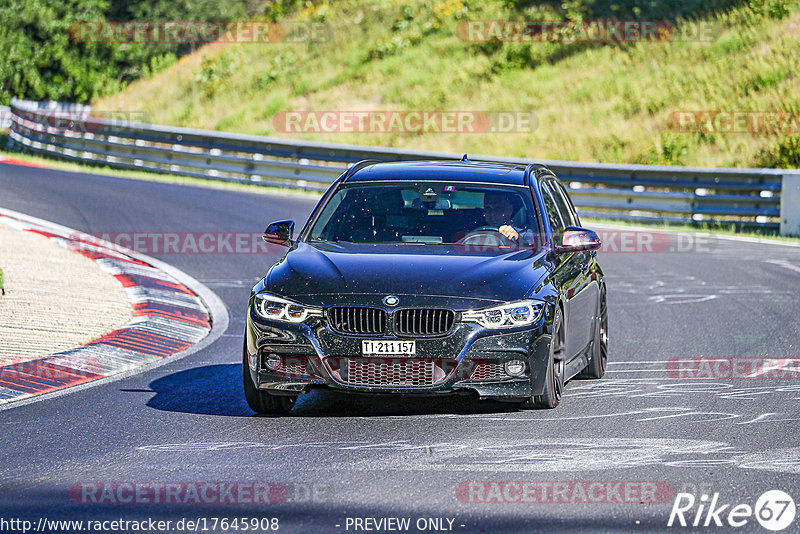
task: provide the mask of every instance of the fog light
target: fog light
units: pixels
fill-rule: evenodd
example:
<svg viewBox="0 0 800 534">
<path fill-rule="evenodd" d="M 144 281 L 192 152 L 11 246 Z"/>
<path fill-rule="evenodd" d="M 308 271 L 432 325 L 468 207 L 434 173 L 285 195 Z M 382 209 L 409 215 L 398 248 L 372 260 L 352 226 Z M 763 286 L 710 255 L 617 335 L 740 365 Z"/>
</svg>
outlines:
<svg viewBox="0 0 800 534">
<path fill-rule="evenodd" d="M 269 369 L 274 371 L 280 368 L 282 364 L 282 359 L 279 355 L 275 354 L 269 354 L 265 361 L 265 366 Z"/>
<path fill-rule="evenodd" d="M 525 371 L 525 362 L 521 360 L 510 360 L 505 363 L 505 372 L 510 376 L 522 376 Z"/>
</svg>

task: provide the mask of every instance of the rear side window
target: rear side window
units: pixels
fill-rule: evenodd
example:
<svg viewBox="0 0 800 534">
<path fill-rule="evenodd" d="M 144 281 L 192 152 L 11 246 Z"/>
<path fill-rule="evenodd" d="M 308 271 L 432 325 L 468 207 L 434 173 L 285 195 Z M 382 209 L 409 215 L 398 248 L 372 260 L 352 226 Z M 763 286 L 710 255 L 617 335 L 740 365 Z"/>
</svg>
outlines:
<svg viewBox="0 0 800 534">
<path fill-rule="evenodd" d="M 541 185 L 543 199 L 548 218 L 551 224 L 555 242 L 560 244 L 562 238 L 565 225 L 553 196 L 549 183 L 545 180 Z"/>
<path fill-rule="evenodd" d="M 560 185 L 554 180 L 547 180 L 547 181 L 552 197 L 561 216 L 564 226 L 576 226 L 577 222 L 566 201 L 559 190 Z"/>
<path fill-rule="evenodd" d="M 573 226 L 580 227 L 580 222 L 576 210 L 564 187 L 560 182 L 553 180 L 551 182 L 559 208 L 564 218 L 564 221 L 567 226 Z M 561 202 L 557 201 L 560 196 Z"/>
</svg>

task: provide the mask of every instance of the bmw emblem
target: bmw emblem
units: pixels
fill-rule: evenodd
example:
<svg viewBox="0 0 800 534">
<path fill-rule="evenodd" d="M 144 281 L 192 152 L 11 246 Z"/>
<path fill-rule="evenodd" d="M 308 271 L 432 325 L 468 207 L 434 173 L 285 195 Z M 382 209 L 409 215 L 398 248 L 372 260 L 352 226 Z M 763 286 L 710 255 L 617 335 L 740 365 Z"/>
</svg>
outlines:
<svg viewBox="0 0 800 534">
<path fill-rule="evenodd" d="M 396 306 L 399 302 L 399 298 L 395 296 L 391 295 L 383 298 L 382 302 L 386 305 L 391 307 Z"/>
</svg>

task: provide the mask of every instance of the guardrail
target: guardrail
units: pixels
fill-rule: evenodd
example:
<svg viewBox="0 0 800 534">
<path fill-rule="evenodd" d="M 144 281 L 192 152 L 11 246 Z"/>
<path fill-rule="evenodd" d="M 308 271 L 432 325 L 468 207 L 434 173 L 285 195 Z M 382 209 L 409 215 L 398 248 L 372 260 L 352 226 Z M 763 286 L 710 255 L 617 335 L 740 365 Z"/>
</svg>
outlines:
<svg viewBox="0 0 800 534">
<path fill-rule="evenodd" d="M 165 126 L 92 116 L 88 106 L 33 102 L 14 99 L 11 104 L 10 147 L 31 152 L 119 168 L 308 190 L 323 190 L 352 163 L 365 159 L 385 160 L 460 159 L 461 154 L 353 145 L 333 144 Z M 800 207 L 797 202 L 781 202 L 786 182 L 793 191 L 800 186 L 800 170 L 752 169 L 726 169 L 589 163 L 471 155 L 470 160 L 507 163 L 544 163 L 570 186 L 572 196 L 582 215 L 633 220 L 658 220 L 674 222 L 724 222 L 738 225 L 781 230 L 782 234 L 800 234 Z"/>
</svg>

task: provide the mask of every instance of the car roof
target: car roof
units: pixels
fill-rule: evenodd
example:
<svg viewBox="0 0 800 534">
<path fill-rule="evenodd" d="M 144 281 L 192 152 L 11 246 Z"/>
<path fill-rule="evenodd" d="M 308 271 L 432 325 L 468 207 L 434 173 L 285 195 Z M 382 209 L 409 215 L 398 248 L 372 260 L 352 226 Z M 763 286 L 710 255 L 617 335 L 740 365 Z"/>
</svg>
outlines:
<svg viewBox="0 0 800 534">
<path fill-rule="evenodd" d="M 487 162 L 453 161 L 441 160 L 443 161 L 417 161 L 382 163 L 369 164 L 355 170 L 345 181 L 350 182 L 385 181 L 437 181 L 491 183 L 507 185 L 524 185 L 526 165 L 521 165 Z"/>
</svg>

